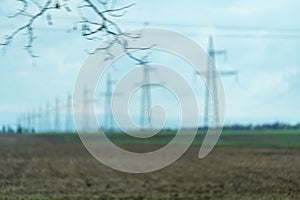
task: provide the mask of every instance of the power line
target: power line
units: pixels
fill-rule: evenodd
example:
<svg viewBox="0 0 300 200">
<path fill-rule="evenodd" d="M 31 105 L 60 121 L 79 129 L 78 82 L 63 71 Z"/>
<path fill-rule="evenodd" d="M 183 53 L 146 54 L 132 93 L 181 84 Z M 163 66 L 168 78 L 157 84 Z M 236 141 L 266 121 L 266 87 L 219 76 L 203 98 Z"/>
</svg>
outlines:
<svg viewBox="0 0 300 200">
<path fill-rule="evenodd" d="M 193 24 L 189 24 L 181 23 L 183 24 L 175 23 L 161 23 L 155 22 L 157 23 L 148 23 L 154 26 L 165 26 L 163 27 L 173 26 L 177 27 L 184 28 L 183 32 L 191 36 L 203 37 L 207 37 L 214 34 L 214 37 L 228 38 L 253 39 L 261 38 L 268 39 L 300 39 L 300 29 L 295 28 L 273 27 L 251 27 L 243 26 L 223 25 L 209 26 Z M 69 29 L 56 27 L 33 27 L 36 29 L 42 31 L 49 31 L 49 30 L 57 32 L 63 32 L 67 33 L 74 32 Z M 132 24 L 138 24 L 141 28 L 146 26 L 142 22 L 128 21 L 123 21 L 123 23 Z M 10 26 L 0 25 L 0 29 L 16 29 L 19 27 L 14 27 Z M 188 30 L 185 28 L 193 28 L 197 29 L 196 31 Z M 197 30 L 202 29 L 202 32 Z M 235 32 L 233 33 L 227 33 L 229 32 Z"/>
<path fill-rule="evenodd" d="M 299 32 L 300 34 L 300 28 L 285 27 L 273 26 L 246 26 L 225 24 L 203 24 L 184 22 L 178 23 L 180 22 L 167 22 L 149 21 L 127 20 L 121 19 L 115 21 L 119 23 L 120 24 L 127 24 L 138 25 L 139 27 L 156 26 L 163 26 L 165 27 L 170 26 L 188 28 L 194 28 L 198 30 L 200 29 L 198 28 L 209 29 L 229 30 L 248 31 L 259 31 L 280 32 Z M 75 22 L 80 18 L 74 17 L 60 16 L 56 16 L 55 19 L 66 20 L 64 21 L 70 21 L 65 23 L 69 23 Z M 54 26 L 48 26 L 40 27 L 38 28 L 45 29 L 49 29 L 67 30 L 64 28 L 56 28 L 54 23 Z M 0 28 L 13 29 L 17 28 L 19 27 L 14 27 L 11 25 L 5 25 L 1 24 Z"/>
<path fill-rule="evenodd" d="M 171 26 L 187 28 L 194 28 L 198 30 L 200 29 L 198 28 L 207 29 L 214 29 L 225 30 L 252 31 L 259 31 L 278 32 L 299 32 L 300 34 L 300 30 L 299 28 L 281 27 L 276 27 L 256 26 L 247 26 L 229 25 L 225 25 L 217 24 L 213 25 L 195 24 L 183 22 L 182 23 L 164 22 L 148 22 L 146 21 L 144 22 L 132 20 L 120 20 L 121 23 L 130 24 L 134 24 L 138 25 L 142 27 L 149 26 L 162 26 L 166 27 L 167 26 Z"/>
</svg>

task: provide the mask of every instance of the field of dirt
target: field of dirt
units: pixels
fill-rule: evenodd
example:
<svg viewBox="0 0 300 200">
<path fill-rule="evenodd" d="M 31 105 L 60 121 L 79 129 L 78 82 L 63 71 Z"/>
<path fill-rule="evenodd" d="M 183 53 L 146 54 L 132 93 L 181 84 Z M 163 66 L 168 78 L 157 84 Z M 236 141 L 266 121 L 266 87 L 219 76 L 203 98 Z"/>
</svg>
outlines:
<svg viewBox="0 0 300 200">
<path fill-rule="evenodd" d="M 300 148 L 216 147 L 211 154 L 204 159 L 198 159 L 199 146 L 193 146 L 177 161 L 167 168 L 149 174 L 131 174 L 119 172 L 109 168 L 100 163 L 89 154 L 80 142 L 61 141 L 58 136 L 42 136 L 0 135 L 0 199 L 116 199 L 165 199 L 300 199 Z M 130 149 L 141 149 L 154 148 L 149 145 L 131 145 Z"/>
</svg>

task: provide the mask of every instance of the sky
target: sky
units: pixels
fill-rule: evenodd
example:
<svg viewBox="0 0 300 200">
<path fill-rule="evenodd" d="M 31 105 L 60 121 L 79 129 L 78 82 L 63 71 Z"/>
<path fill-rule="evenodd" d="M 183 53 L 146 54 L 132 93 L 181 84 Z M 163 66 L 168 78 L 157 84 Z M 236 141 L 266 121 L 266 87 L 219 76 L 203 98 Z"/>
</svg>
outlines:
<svg viewBox="0 0 300 200">
<path fill-rule="evenodd" d="M 228 51 L 226 56 L 217 56 L 216 65 L 219 70 L 238 70 L 238 77 L 224 77 L 223 82 L 226 99 L 226 107 L 225 124 L 231 124 L 240 123 L 245 124 L 252 123 L 257 124 L 277 122 L 295 123 L 299 122 L 300 94 L 298 93 L 300 80 L 300 38 L 299 15 L 300 2 L 296 0 L 261 1 L 255 0 L 198 1 L 194 0 L 181 1 L 177 0 L 169 1 L 151 1 L 122 1 L 121 5 L 135 3 L 124 16 L 116 20 L 124 30 L 131 30 L 147 26 L 165 28 L 176 31 L 187 36 L 199 44 L 203 49 L 207 49 L 209 35 L 213 36 L 215 48 Z M 1 93 L 0 104 L 0 124 L 15 124 L 18 117 L 26 112 L 45 108 L 47 102 L 54 106 L 55 99 L 60 98 L 64 105 L 68 95 L 73 89 L 75 80 L 80 68 L 88 56 L 85 50 L 91 51 L 101 43 L 101 41 L 88 41 L 81 37 L 78 31 L 68 31 L 79 17 L 76 8 L 80 1 L 72 1 L 73 12 L 51 12 L 53 20 L 53 26 L 48 26 L 46 16 L 37 21 L 35 34 L 38 36 L 34 44 L 34 51 L 39 57 L 33 61 L 31 57 L 25 52 L 23 47 L 26 43 L 26 35 L 19 34 L 11 45 L 0 51 L 0 89 Z M 19 6 L 15 1 L 3 0 L 0 4 L 0 41 L 22 23 L 25 19 L 8 19 L 7 16 L 13 13 Z M 176 111 L 172 113 L 174 101 L 163 89 L 153 90 L 153 103 L 165 105 L 166 111 L 170 111 L 167 127 L 176 127 L 177 121 Z M 139 97 L 137 93 L 131 105 L 134 121 L 138 121 L 139 109 Z M 195 86 L 200 103 L 200 112 L 203 113 L 203 88 Z M 111 70 L 112 78 L 118 80 L 123 71 L 115 68 Z M 104 104 L 99 103 L 97 113 L 101 117 L 104 112 Z M 197 81 L 193 76 L 186 75 L 190 83 L 195 85 Z M 99 87 L 100 92 L 105 90 L 105 78 Z M 179 69 L 180 61 L 169 63 Z M 99 95 L 99 101 L 104 103 L 104 97 Z"/>
</svg>

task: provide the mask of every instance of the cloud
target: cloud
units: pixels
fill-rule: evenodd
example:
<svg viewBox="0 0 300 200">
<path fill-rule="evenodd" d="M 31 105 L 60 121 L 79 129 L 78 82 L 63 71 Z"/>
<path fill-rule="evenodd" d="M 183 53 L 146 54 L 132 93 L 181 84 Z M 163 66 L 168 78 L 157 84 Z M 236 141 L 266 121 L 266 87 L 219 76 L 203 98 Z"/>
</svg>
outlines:
<svg viewBox="0 0 300 200">
<path fill-rule="evenodd" d="M 291 81 L 299 77 L 300 73 L 300 67 L 294 67 L 290 68 L 286 68 L 281 70 L 271 71 L 265 71 L 257 73 L 254 77 L 248 89 L 249 93 L 255 96 L 269 96 L 275 93 L 275 94 L 279 94 L 288 90 L 292 84 Z"/>
</svg>

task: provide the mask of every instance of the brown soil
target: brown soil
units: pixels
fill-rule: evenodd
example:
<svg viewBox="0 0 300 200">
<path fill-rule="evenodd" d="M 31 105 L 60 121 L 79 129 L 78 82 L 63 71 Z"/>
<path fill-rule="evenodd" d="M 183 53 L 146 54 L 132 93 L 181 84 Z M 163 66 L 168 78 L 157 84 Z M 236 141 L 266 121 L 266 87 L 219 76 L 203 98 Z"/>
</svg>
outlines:
<svg viewBox="0 0 300 200">
<path fill-rule="evenodd" d="M 93 158 L 85 149 L 81 143 L 73 142 L 63 142 L 56 138 L 49 136 L 40 137 L 36 136 L 0 136 L 0 199 L 112 199 L 116 198 L 127 199 L 300 199 L 300 149 L 284 148 L 279 149 L 265 148 L 245 148 L 217 147 L 204 159 L 200 160 L 197 156 L 199 147 L 193 146 L 178 161 L 166 168 L 149 174 L 129 174 L 116 171 L 105 166 Z M 152 147 L 145 145 L 137 145 L 129 147 L 137 150 Z"/>
</svg>

